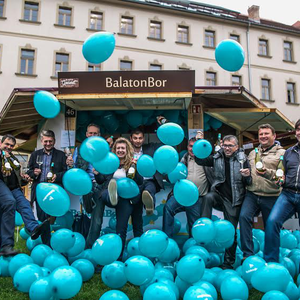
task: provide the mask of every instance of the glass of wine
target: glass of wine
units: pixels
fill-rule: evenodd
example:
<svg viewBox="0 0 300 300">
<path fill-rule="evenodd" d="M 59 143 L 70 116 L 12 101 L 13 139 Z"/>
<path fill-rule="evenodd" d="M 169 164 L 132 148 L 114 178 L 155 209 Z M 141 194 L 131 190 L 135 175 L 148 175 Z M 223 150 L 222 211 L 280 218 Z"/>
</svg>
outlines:
<svg viewBox="0 0 300 300">
<path fill-rule="evenodd" d="M 41 165 L 43 164 L 43 157 L 41 155 L 37 155 L 36 162 L 39 166 L 39 169 L 41 169 Z"/>
<path fill-rule="evenodd" d="M 237 159 L 239 162 L 241 166 L 241 169 L 243 169 L 243 165 L 246 160 L 246 156 L 244 152 L 243 151 L 239 151 L 237 154 Z"/>
</svg>

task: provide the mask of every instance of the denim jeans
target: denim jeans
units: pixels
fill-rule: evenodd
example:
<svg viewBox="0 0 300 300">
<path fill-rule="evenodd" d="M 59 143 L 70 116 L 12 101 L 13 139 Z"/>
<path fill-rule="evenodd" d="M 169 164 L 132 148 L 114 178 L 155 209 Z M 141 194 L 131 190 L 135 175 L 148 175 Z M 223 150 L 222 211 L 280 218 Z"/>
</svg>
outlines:
<svg viewBox="0 0 300 300">
<path fill-rule="evenodd" d="M 276 196 L 260 196 L 253 193 L 249 191 L 247 191 L 241 210 L 239 219 L 240 229 L 241 250 L 243 251 L 243 256 L 246 257 L 254 255 L 254 248 L 252 234 L 252 229 L 253 219 L 261 210 L 264 224 L 264 227 L 266 227 L 266 222 L 273 207 L 278 197 Z"/>
<path fill-rule="evenodd" d="M 296 212 L 300 213 L 300 195 L 283 189 L 274 206 L 272 210 L 266 223 L 265 236 L 264 259 L 268 262 L 279 262 L 280 233 L 283 223 L 287 220 Z"/>
<path fill-rule="evenodd" d="M 196 220 L 200 218 L 202 197 L 199 197 L 199 198 L 196 203 L 191 206 L 183 206 L 176 201 L 174 196 L 172 196 L 166 203 L 164 206 L 163 215 L 163 230 L 171 239 L 173 236 L 174 222 L 174 218 L 176 214 L 184 211 L 186 212 L 187 220 L 189 228 L 189 234 L 191 238 L 191 230 L 193 225 Z"/>
<path fill-rule="evenodd" d="M 154 205 L 155 208 L 155 204 L 156 200 L 155 195 L 157 191 L 157 189 L 154 180 L 150 179 L 148 180 L 146 179 L 140 187 L 139 185 L 140 191 L 140 196 L 142 196 L 142 192 L 145 190 L 149 192 L 153 199 Z"/>
</svg>

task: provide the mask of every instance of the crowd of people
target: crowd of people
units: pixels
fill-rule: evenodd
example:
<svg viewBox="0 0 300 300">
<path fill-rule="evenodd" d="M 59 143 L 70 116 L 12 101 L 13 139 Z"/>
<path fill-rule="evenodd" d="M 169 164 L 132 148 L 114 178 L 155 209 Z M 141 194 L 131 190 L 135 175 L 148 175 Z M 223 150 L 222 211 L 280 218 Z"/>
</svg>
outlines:
<svg viewBox="0 0 300 300">
<path fill-rule="evenodd" d="M 162 229 L 169 237 L 173 238 L 174 218 L 177 213 L 185 211 L 190 235 L 194 222 L 201 217 L 212 218 L 213 208 L 224 212 L 224 218 L 235 227 L 240 226 L 241 249 L 244 259 L 254 254 L 252 235 L 253 218 L 261 212 L 265 230 L 264 259 L 268 262 L 279 262 L 280 233 L 283 223 L 296 212 L 300 212 L 300 118 L 295 125 L 297 144 L 285 151 L 276 139 L 275 129 L 268 123 L 258 126 L 258 136 L 259 146 L 247 156 L 239 146 L 237 137 L 233 135 L 224 136 L 220 148 L 205 159 L 198 159 L 193 152 L 193 146 L 196 141 L 204 138 L 202 131 L 188 141 L 187 151 L 180 161 L 187 167 L 188 173 L 187 178 L 197 186 L 199 193 L 199 200 L 191 206 L 182 206 L 177 201 L 172 191 L 169 195 L 164 208 Z M 28 172 L 21 174 L 19 163 L 12 153 L 16 140 L 14 136 L 7 134 L 3 136 L 0 145 L 1 153 L 0 192 L 0 256 L 11 256 L 18 253 L 14 246 L 15 212 L 19 212 L 23 219 L 25 228 L 32 239 L 37 239 L 40 235 L 44 244 L 50 245 L 50 226 L 55 222 L 55 218 L 46 214 L 40 207 L 36 199 L 36 187 L 41 182 L 50 182 L 63 186 L 62 179 L 65 172 L 72 167 L 81 168 L 88 173 L 93 184 L 92 191 L 81 198 L 84 209 L 90 216 L 89 230 L 86 235 L 86 247 L 91 248 L 95 241 L 100 236 L 105 206 L 114 208 L 116 215 L 116 233 L 121 236 L 124 251 L 129 220 L 131 216 L 134 238 L 143 235 L 143 209 L 150 216 L 155 208 L 155 194 L 164 188 L 164 176 L 157 171 L 152 177 L 143 177 L 136 171 L 129 170 L 143 154 L 152 155 L 163 144 L 157 143 L 144 144 L 145 137 L 143 130 L 135 129 L 130 133 L 130 140 L 120 136 L 114 142 L 111 136 L 106 139 L 110 146 L 112 152 L 116 154 L 120 161 L 120 166 L 113 174 L 105 175 L 96 171 L 91 164 L 83 159 L 80 154 L 80 146 L 75 149 L 73 156 L 66 156 L 64 152 L 55 148 L 55 136 L 52 130 L 43 131 L 41 135 L 42 149 L 32 152 L 28 165 Z M 129 177 L 129 173 L 139 188 L 139 194 L 127 200 L 119 196 L 117 190 L 117 179 Z M 234 243 L 226 250 L 222 269 L 232 269 L 235 261 L 237 242 L 235 237 Z M 100 127 L 94 123 L 87 126 L 86 137 L 100 136 Z M 30 203 L 24 196 L 21 187 L 32 181 Z M 33 215 L 33 203 L 35 203 L 39 224 Z M 279 177 L 276 172 L 280 163 L 284 172 Z M 162 123 L 163 117 L 158 117 L 158 124 Z M 260 164 L 257 168 L 258 157 Z"/>
</svg>

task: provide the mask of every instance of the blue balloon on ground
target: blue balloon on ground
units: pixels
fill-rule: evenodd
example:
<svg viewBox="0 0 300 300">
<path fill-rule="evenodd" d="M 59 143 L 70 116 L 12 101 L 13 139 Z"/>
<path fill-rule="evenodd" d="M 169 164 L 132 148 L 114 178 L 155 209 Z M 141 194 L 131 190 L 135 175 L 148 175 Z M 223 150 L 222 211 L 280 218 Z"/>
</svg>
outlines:
<svg viewBox="0 0 300 300">
<path fill-rule="evenodd" d="M 52 248 L 56 251 L 60 253 L 64 253 L 74 246 L 76 240 L 74 232 L 68 229 L 60 229 L 52 234 L 50 242 Z"/>
<path fill-rule="evenodd" d="M 66 258 L 62 255 L 56 252 L 54 252 L 45 258 L 43 266 L 47 268 L 51 271 L 52 271 L 59 267 L 64 266 L 69 266 L 69 264 Z"/>
<path fill-rule="evenodd" d="M 20 213 L 16 211 L 15 216 L 15 226 L 21 226 L 23 224 L 23 220 L 20 214 L 18 214 Z"/>
<path fill-rule="evenodd" d="M 24 266 L 23 266 L 17 270 L 13 277 L 13 283 L 15 288 L 19 291 L 23 292 L 28 293 L 31 285 L 35 281 L 43 276 L 43 271 L 42 273 L 41 267 L 35 264 L 28 264 Z"/>
<path fill-rule="evenodd" d="M 216 60 L 220 67 L 227 71 L 234 72 L 240 70 L 244 63 L 245 58 L 245 54 L 243 49 L 241 45 L 237 42 L 231 39 L 225 39 L 218 44 L 215 50 L 215 56 Z"/>
<path fill-rule="evenodd" d="M 202 288 L 196 286 L 192 286 L 188 288 L 184 295 L 183 300 L 192 300 L 197 299 L 210 300 L 214 300 L 212 295 L 209 295 L 206 290 L 205 290 Z"/>
<path fill-rule="evenodd" d="M 110 264 L 118 259 L 121 253 L 122 249 L 122 241 L 119 235 L 115 234 L 106 234 L 97 239 L 92 247 L 92 256 L 95 261 L 100 265 L 106 265 Z"/>
<path fill-rule="evenodd" d="M 66 228 L 71 230 L 74 222 L 74 216 L 72 211 L 70 209 L 67 213 L 60 217 L 57 217 L 54 224 L 51 227 L 52 230 L 57 230 L 59 229 Z"/>
<path fill-rule="evenodd" d="M 229 300 L 236 299 L 247 300 L 249 296 L 249 291 L 247 285 L 243 279 L 237 276 L 229 276 L 225 278 L 221 284 L 221 288 L 220 289 L 222 297 L 223 300 Z"/>
<path fill-rule="evenodd" d="M 216 290 L 214 286 L 209 282 L 204 281 L 203 278 L 201 280 L 193 284 L 193 286 L 196 286 L 205 290 L 209 294 L 213 297 L 214 300 L 216 300 L 218 299 L 218 295 Z"/>
<path fill-rule="evenodd" d="M 34 106 L 37 111 L 42 117 L 47 118 L 54 118 L 59 114 L 60 110 L 60 103 L 57 99 L 52 93 L 45 91 L 39 91 L 35 93 L 33 101 L 34 102 Z"/>
<path fill-rule="evenodd" d="M 148 155 L 144 154 L 137 160 L 137 170 L 140 175 L 144 177 L 152 177 L 156 172 L 156 170 L 154 162 L 152 157 Z"/>
<path fill-rule="evenodd" d="M 82 53 L 85 59 L 90 63 L 95 64 L 99 64 L 107 60 L 112 54 L 115 48 L 115 39 L 114 34 L 113 34 L 109 32 L 96 32 L 87 38 L 84 43 L 82 47 Z"/>
<path fill-rule="evenodd" d="M 210 252 L 210 258 L 207 264 L 207 267 L 210 268 L 217 267 L 221 265 L 221 260 L 220 256 L 216 253 Z"/>
<path fill-rule="evenodd" d="M 90 280 L 94 274 L 95 270 L 94 266 L 89 260 L 85 259 L 78 259 L 72 263 L 71 267 L 73 267 L 79 271 L 82 277 L 83 282 Z"/>
<path fill-rule="evenodd" d="M 216 233 L 214 223 L 211 219 L 207 218 L 200 218 L 193 224 L 192 231 L 192 235 L 196 242 L 200 244 L 205 245 L 213 241 L 215 237 Z"/>
<path fill-rule="evenodd" d="M 34 248 L 33 249 L 30 255 L 34 263 L 42 267 L 44 264 L 45 259 L 50 255 L 53 254 L 53 250 L 48 246 L 43 244 L 39 244 L 41 245 L 38 245 Z"/>
<path fill-rule="evenodd" d="M 32 238 L 30 236 L 26 241 L 26 246 L 30 252 L 31 251 L 33 250 L 31 249 L 35 249 L 33 248 L 40 244 L 42 244 L 41 235 L 38 239 L 34 240 L 30 239 Z"/>
<path fill-rule="evenodd" d="M 175 283 L 179 291 L 179 294 L 182 299 L 186 291 L 191 285 L 191 284 L 182 280 L 181 280 L 179 276 L 178 275 L 175 279 Z"/>
<path fill-rule="evenodd" d="M 201 281 L 205 281 L 211 283 L 214 287 L 215 285 L 215 281 L 217 274 L 217 273 L 210 269 L 205 269 L 205 271 L 201 279 Z"/>
<path fill-rule="evenodd" d="M 61 266 L 63 267 L 59 267 L 52 272 L 50 276 L 54 296 L 58 298 L 59 299 L 68 299 L 73 297 L 80 291 L 82 284 L 82 279 L 81 275 L 79 271 L 73 267 L 69 266 Z"/>
<path fill-rule="evenodd" d="M 33 264 L 33 260 L 30 256 L 26 254 L 20 253 L 15 256 L 10 260 L 8 268 L 9 274 L 12 277 L 14 277 L 14 275 L 19 268 L 28 264 Z"/>
<path fill-rule="evenodd" d="M 186 179 L 188 175 L 188 171 L 186 166 L 183 163 L 179 162 L 176 167 L 172 172 L 168 174 L 168 178 L 171 183 L 174 184 L 179 180 L 182 179 Z"/>
<path fill-rule="evenodd" d="M 93 167 L 99 172 L 106 175 L 113 174 L 118 168 L 120 164 L 120 161 L 116 154 L 112 153 L 113 152 L 108 152 L 108 154 L 101 160 L 94 163 L 93 162 Z"/>
<path fill-rule="evenodd" d="M 137 255 L 142 255 L 142 254 L 139 248 L 139 239 L 141 238 L 137 237 L 132 239 L 128 242 L 127 249 L 129 257 Z"/>
<path fill-rule="evenodd" d="M 155 268 L 155 273 L 153 278 L 163 278 L 168 279 L 174 282 L 174 277 L 171 271 L 167 269 L 163 268 Z"/>
<path fill-rule="evenodd" d="M 267 291 L 269 292 L 265 293 L 261 299 L 262 300 L 289 300 L 289 298 L 282 292 L 275 290 L 271 290 L 273 291 Z"/>
<path fill-rule="evenodd" d="M 85 171 L 81 169 L 77 168 L 70 168 L 63 176 L 63 180 L 62 178 L 64 188 L 72 194 L 80 196 L 85 195 L 91 192 L 92 188 L 92 182 L 90 177 L 88 173 Z"/>
<path fill-rule="evenodd" d="M 203 247 L 196 245 L 191 247 L 186 251 L 186 255 L 189 254 L 195 254 L 200 256 L 203 260 L 205 264 L 206 265 L 207 265 L 210 259 L 210 255 L 208 251 Z"/>
<path fill-rule="evenodd" d="M 167 248 L 168 247 L 169 239 L 167 235 L 162 231 L 157 229 L 152 229 L 147 231 L 140 237 L 139 242 L 139 248 L 142 254 L 147 257 L 157 257 L 161 255 Z"/>
<path fill-rule="evenodd" d="M 179 290 L 176 284 L 175 285 L 173 278 L 172 280 L 165 278 L 155 278 L 154 276 L 155 279 L 153 283 L 150 284 L 157 283 L 159 283 L 164 284 L 170 288 L 174 293 L 177 300 L 179 300 L 180 294 L 179 295 Z"/>
<path fill-rule="evenodd" d="M 174 196 L 177 202 L 182 205 L 185 206 L 191 206 L 197 202 L 199 198 L 199 192 L 197 186 L 191 181 L 186 179 L 182 179 L 178 181 L 177 181 L 174 187 Z"/>
<path fill-rule="evenodd" d="M 226 278 L 230 276 L 238 276 L 238 273 L 236 271 L 229 269 L 224 269 L 226 270 L 221 270 L 217 275 L 215 279 L 215 286 L 218 292 L 219 290 L 220 292 L 221 285 L 222 283 L 225 279 Z"/>
<path fill-rule="evenodd" d="M 206 158 L 210 155 L 212 151 L 212 147 L 210 143 L 206 140 L 205 139 L 201 139 L 196 141 L 193 146 L 193 152 L 196 157 L 202 159 Z"/>
<path fill-rule="evenodd" d="M 280 238 L 280 245 L 282 248 L 286 248 L 291 250 L 297 247 L 298 242 L 296 236 L 290 233 L 285 235 Z"/>
<path fill-rule="evenodd" d="M 128 281 L 133 284 L 139 286 L 145 284 L 150 281 L 153 278 L 155 271 L 153 263 L 147 258 L 143 256 L 135 256 L 128 258 L 125 262 L 125 267 L 124 269 L 125 275 Z"/>
<path fill-rule="evenodd" d="M 172 300 L 176 300 L 176 296 L 172 288 L 166 285 L 166 284 L 161 283 L 157 282 L 159 283 L 154 283 L 147 287 L 147 288 L 144 293 L 143 298 L 145 300 L 154 300 L 152 299 L 161 300 L 167 300 L 165 299 Z"/>
<path fill-rule="evenodd" d="M 58 217 L 66 214 L 70 207 L 70 200 L 69 196 L 65 190 L 61 186 L 51 183 L 47 183 L 43 182 L 38 184 L 36 190 L 36 194 L 37 200 L 41 209 L 46 213 L 52 216 Z"/>
<path fill-rule="evenodd" d="M 215 233 L 215 241 L 219 243 L 225 243 L 232 240 L 234 237 L 235 233 L 235 229 L 233 225 L 229 221 L 225 220 L 219 220 L 214 222 Z"/>
<path fill-rule="evenodd" d="M 30 236 L 26 231 L 24 227 L 20 230 L 20 235 L 22 239 L 27 240 Z"/>
<path fill-rule="evenodd" d="M 109 145 L 104 138 L 97 136 L 91 136 L 93 137 L 86 138 L 81 145 L 79 149 L 81 155 L 83 159 L 93 164 L 94 163 L 103 159 L 108 154 L 110 150 Z"/>
<path fill-rule="evenodd" d="M 74 232 L 75 237 L 75 241 L 74 245 L 70 248 L 69 249 L 65 254 L 69 257 L 73 257 L 79 255 L 83 250 L 84 252 L 85 246 L 85 239 L 82 234 L 78 233 L 79 232 Z"/>
<path fill-rule="evenodd" d="M 1 256 L 0 259 L 0 277 L 8 277 L 10 276 L 9 271 L 9 264 L 11 260 L 12 257 L 7 257 Z"/>
<path fill-rule="evenodd" d="M 177 146 L 178 145 L 183 141 L 184 137 L 184 132 L 182 128 L 182 127 L 175 123 L 167 123 L 160 126 L 157 131 L 157 135 L 161 142 L 167 145 L 173 146 Z"/>
<path fill-rule="evenodd" d="M 129 299 L 126 294 L 121 291 L 115 290 L 111 290 L 106 292 L 100 297 L 100 299 L 98 300 L 129 300 Z"/>
<path fill-rule="evenodd" d="M 104 266 L 101 273 L 101 277 L 104 284 L 111 288 L 116 289 L 122 288 L 127 282 L 127 279 L 125 275 L 124 270 L 125 266 L 123 262 L 117 261 L 114 262 L 108 265 Z"/>
<path fill-rule="evenodd" d="M 187 253 L 185 252 L 191 247 L 195 245 L 197 245 L 197 243 L 195 239 L 193 238 L 188 238 L 190 239 L 186 240 L 182 248 L 183 253 Z"/>
<path fill-rule="evenodd" d="M 180 250 L 177 244 L 174 240 L 169 238 L 169 241 L 166 249 L 158 256 L 158 260 L 161 262 L 168 263 L 172 263 L 176 262 L 179 258 L 180 256 Z"/>
<path fill-rule="evenodd" d="M 51 270 L 45 267 L 41 267 L 43 273 L 43 277 L 47 277 L 51 274 Z"/>
<path fill-rule="evenodd" d="M 293 279 L 296 275 L 296 267 L 294 263 L 291 259 L 287 257 L 283 257 L 280 261 L 281 264 L 286 267 Z"/>
<path fill-rule="evenodd" d="M 30 300 L 50 300 L 53 295 L 52 291 L 52 287 L 51 283 L 50 278 L 46 277 L 47 278 L 40 278 L 33 282 L 31 286 L 30 285 L 29 294 Z"/>
<path fill-rule="evenodd" d="M 139 193 L 140 191 L 138 186 L 135 181 L 129 178 L 121 178 L 117 180 L 117 192 L 119 196 L 123 198 L 128 199 L 136 197 Z"/>
<path fill-rule="evenodd" d="M 242 265 L 242 277 L 248 285 L 249 284 L 251 283 L 251 279 L 255 272 L 265 265 L 266 263 L 264 259 L 260 257 L 256 256 L 251 256 L 246 258 Z"/>
<path fill-rule="evenodd" d="M 159 147 L 155 152 L 153 158 L 156 170 L 162 174 L 168 174 L 172 172 L 176 167 L 178 163 L 179 157 L 177 151 L 171 146 L 166 145 Z"/>
<path fill-rule="evenodd" d="M 217 129 L 219 129 L 223 124 L 222 122 L 217 119 L 213 118 L 211 118 L 208 123 L 209 123 L 210 127 L 216 130 Z"/>
<path fill-rule="evenodd" d="M 292 278 L 290 282 L 289 282 L 287 287 L 285 291 L 284 292 L 285 296 L 286 294 L 290 300 L 298 300 L 299 298 L 299 291 L 297 286 L 292 280 Z"/>
<path fill-rule="evenodd" d="M 126 115 L 126 119 L 128 123 L 132 128 L 136 128 L 142 125 L 143 123 L 143 116 L 140 112 L 136 111 L 131 111 Z"/>
</svg>

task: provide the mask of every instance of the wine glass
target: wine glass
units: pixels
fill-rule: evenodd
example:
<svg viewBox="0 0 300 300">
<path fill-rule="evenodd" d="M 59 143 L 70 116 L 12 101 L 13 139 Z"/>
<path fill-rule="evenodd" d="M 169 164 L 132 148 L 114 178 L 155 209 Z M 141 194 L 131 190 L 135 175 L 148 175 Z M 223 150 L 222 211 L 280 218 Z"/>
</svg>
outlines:
<svg viewBox="0 0 300 300">
<path fill-rule="evenodd" d="M 243 165 L 246 160 L 246 156 L 244 152 L 243 151 L 239 151 L 237 154 L 237 159 L 239 162 L 241 166 L 241 169 L 243 169 Z"/>
<path fill-rule="evenodd" d="M 41 155 L 37 155 L 36 162 L 39 166 L 39 169 L 41 169 L 41 165 L 43 164 L 43 157 Z"/>
</svg>

